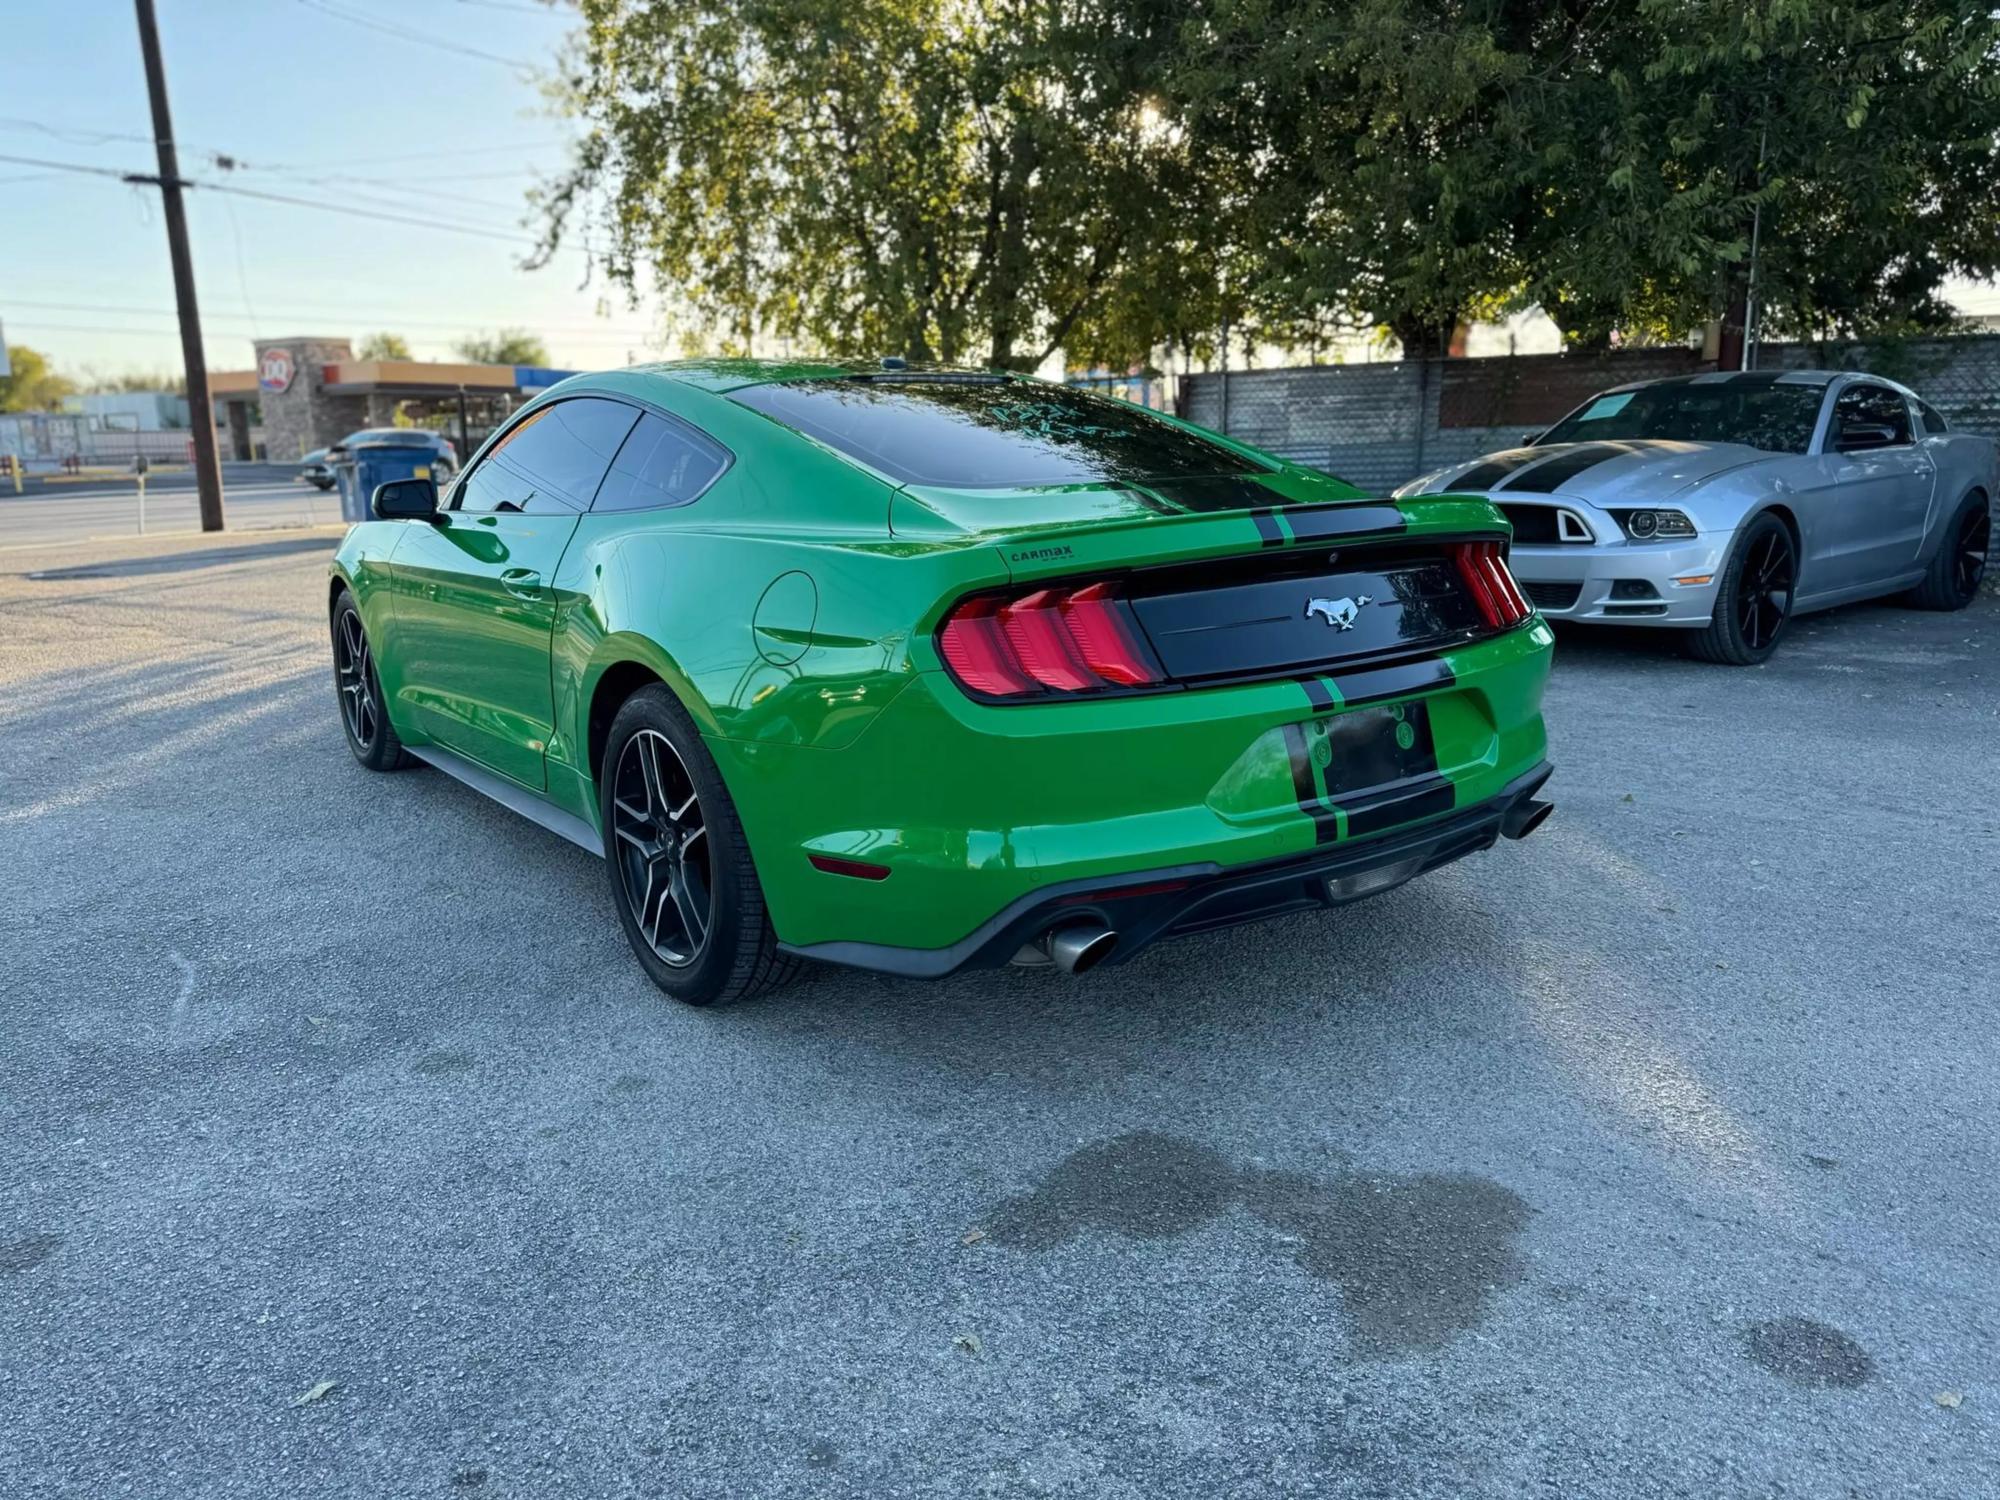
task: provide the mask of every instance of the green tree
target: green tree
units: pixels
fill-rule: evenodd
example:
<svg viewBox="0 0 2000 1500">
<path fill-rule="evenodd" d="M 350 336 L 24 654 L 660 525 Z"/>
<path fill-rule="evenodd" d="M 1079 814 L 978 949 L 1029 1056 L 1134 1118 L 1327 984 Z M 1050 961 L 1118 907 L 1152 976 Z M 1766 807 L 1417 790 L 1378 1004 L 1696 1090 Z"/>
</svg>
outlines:
<svg viewBox="0 0 2000 1500">
<path fill-rule="evenodd" d="M 558 98 L 588 129 L 573 166 L 543 189 L 544 256 L 567 237 L 591 230 L 601 267 L 631 294 L 667 285 L 716 330 L 725 352 L 746 352 L 760 331 L 831 351 L 1032 366 L 1083 330 L 1129 344 L 1129 320 L 1102 315 L 1162 220 L 1162 190 L 1186 148 L 1146 105 L 1168 37 L 1141 19 L 1114 26 L 1111 8 L 1020 0 L 973 0 L 945 9 L 924 0 L 767 0 L 693 8 L 666 0 L 582 0 L 583 25 Z"/>
<path fill-rule="evenodd" d="M 454 344 L 454 352 L 467 362 L 502 365 L 523 365 L 545 367 L 551 363 L 546 345 L 540 337 L 525 330 L 506 328 L 493 333 L 473 335 Z"/>
<path fill-rule="evenodd" d="M 12 374 L 0 377 L 0 412 L 25 412 L 57 409 L 64 397 L 75 393 L 75 382 L 55 373 L 46 356 L 38 351 L 24 345 L 9 345 L 7 351 Z"/>
<path fill-rule="evenodd" d="M 383 331 L 364 335 L 358 345 L 358 357 L 365 361 L 407 361 L 413 357 L 407 340 L 399 334 Z"/>
</svg>

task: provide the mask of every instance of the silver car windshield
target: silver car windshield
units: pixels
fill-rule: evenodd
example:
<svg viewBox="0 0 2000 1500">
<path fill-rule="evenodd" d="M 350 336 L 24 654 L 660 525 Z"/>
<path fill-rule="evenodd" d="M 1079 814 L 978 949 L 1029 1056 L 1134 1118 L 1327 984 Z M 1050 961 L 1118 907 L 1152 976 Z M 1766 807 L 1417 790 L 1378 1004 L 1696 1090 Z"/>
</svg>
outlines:
<svg viewBox="0 0 2000 1500">
<path fill-rule="evenodd" d="M 1625 439 L 1657 439 L 1740 444 L 1772 452 L 1806 453 L 1825 391 L 1824 383 L 1745 383 L 1655 385 L 1598 396 L 1540 436 L 1539 444 Z"/>
</svg>

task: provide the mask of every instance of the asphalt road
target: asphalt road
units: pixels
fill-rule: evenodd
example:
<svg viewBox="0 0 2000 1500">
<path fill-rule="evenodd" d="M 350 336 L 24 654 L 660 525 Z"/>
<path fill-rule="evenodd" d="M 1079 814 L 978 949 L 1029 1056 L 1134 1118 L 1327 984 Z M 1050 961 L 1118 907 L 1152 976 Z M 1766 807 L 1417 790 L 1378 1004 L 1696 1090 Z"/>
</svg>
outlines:
<svg viewBox="0 0 2000 1500">
<path fill-rule="evenodd" d="M 1993 913 L 2000 904 L 2000 599 L 1950 618 L 1868 606 L 1807 622 L 1766 670 L 1692 665 L 1652 638 L 1564 637 L 1548 702 L 1559 812 L 1543 831 L 1351 910 L 1190 940 L 1080 980 L 1008 971 L 931 986 L 830 972 L 751 1006 L 705 1014 L 664 1003 L 624 952 L 599 863 L 431 772 L 374 777 L 352 764 L 337 728 L 323 632 L 325 532 L 13 553 L 0 560 L 0 931 L 6 1036 L 0 1048 L 0 1493 L 10 1497 L 759 1496 L 1990 1496 L 2000 1492 L 2000 1077 Z"/>
<path fill-rule="evenodd" d="M 29 479 L 21 496 L 14 495 L 9 481 L 0 480 L 0 553 L 64 543 L 134 537 L 140 533 L 140 508 L 136 482 L 129 478 L 56 484 L 40 479 Z M 233 464 L 224 467 L 224 510 L 231 529 L 246 530 L 336 523 L 339 519 L 339 496 L 299 481 L 293 465 Z M 149 475 L 144 504 L 144 529 L 148 536 L 200 532 L 199 508 L 191 472 Z"/>
</svg>

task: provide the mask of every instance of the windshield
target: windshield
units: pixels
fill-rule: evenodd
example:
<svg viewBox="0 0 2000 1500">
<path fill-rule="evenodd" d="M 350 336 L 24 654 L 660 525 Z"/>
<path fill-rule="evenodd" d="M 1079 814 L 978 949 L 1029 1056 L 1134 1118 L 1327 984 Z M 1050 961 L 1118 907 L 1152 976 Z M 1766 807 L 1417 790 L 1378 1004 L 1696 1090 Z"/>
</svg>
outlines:
<svg viewBox="0 0 2000 1500">
<path fill-rule="evenodd" d="M 965 376 L 851 380 L 815 380 L 761 385 L 736 392 L 732 398 L 903 483 L 950 488 L 1008 488 L 1044 485 L 1122 483 L 1265 472 L 1264 467 L 1231 450 L 1136 407 L 1065 386 L 996 377 Z"/>
<path fill-rule="evenodd" d="M 1741 444 L 1772 452 L 1804 453 L 1808 448 L 1825 389 L 1824 384 L 1731 382 L 1708 384 L 1683 383 L 1656 385 L 1599 396 L 1543 434 L 1536 445 L 1609 439 L 1658 439 Z"/>
</svg>

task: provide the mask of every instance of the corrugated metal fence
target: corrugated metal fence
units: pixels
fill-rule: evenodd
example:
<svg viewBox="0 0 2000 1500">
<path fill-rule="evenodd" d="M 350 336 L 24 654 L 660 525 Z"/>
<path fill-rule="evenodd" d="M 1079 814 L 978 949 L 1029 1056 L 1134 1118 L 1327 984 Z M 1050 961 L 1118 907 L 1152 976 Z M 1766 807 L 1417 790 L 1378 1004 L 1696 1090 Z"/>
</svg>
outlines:
<svg viewBox="0 0 2000 1500">
<path fill-rule="evenodd" d="M 1601 356 L 1553 355 L 1268 369 L 1184 377 L 1181 390 L 1186 417 L 1284 456 L 1332 472 L 1367 490 L 1383 492 L 1423 472 L 1517 444 L 1607 386 L 1713 369 L 1691 348 L 1625 350 Z M 1863 369 L 1902 381 L 1943 411 L 1955 427 L 2000 437 L 2000 335 L 1969 336 L 1838 345 L 1764 345 L 1760 367 Z"/>
</svg>

